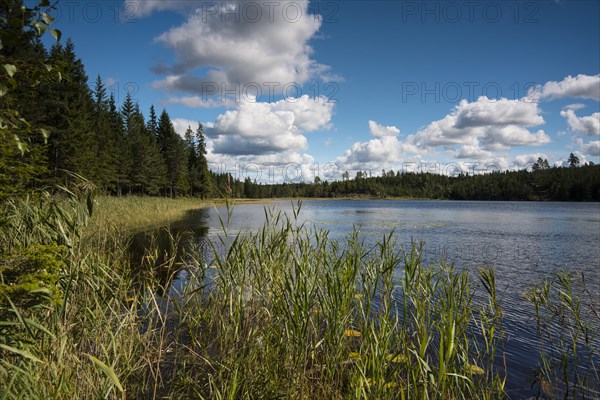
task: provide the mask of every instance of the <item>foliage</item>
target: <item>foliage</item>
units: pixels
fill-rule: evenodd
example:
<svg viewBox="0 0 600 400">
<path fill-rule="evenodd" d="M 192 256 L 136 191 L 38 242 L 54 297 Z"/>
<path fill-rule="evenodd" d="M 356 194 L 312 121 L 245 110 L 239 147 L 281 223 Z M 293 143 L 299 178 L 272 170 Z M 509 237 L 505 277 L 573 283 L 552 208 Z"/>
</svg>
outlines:
<svg viewBox="0 0 600 400">
<path fill-rule="evenodd" d="M 41 84 L 61 77 L 60 69 L 47 62 L 44 49 L 40 42 L 40 38 L 48 29 L 57 40 L 61 33 L 48 27 L 54 21 L 48 13 L 53 7 L 45 0 L 32 7 L 25 7 L 20 0 L 3 0 L 0 4 L 0 177 L 0 199 L 21 193 L 29 186 L 39 184 L 40 177 L 44 174 L 46 166 L 45 152 L 43 147 L 49 133 L 45 126 L 39 122 L 38 111 L 35 107 L 35 99 L 39 98 Z"/>
<path fill-rule="evenodd" d="M 549 167 L 547 161 L 539 159 L 532 171 L 523 170 L 487 173 L 488 174 L 448 176 L 439 174 L 386 171 L 385 175 L 377 177 L 370 177 L 364 172 L 358 173 L 354 179 L 345 179 L 341 181 L 316 181 L 312 183 L 287 183 L 266 185 L 253 182 L 248 178 L 243 181 L 235 180 L 228 174 L 218 175 L 214 178 L 217 188 L 224 188 L 230 180 L 232 195 L 236 197 L 261 198 L 280 197 L 290 198 L 305 197 L 324 197 L 413 198 L 467 200 L 509 200 L 600 201 L 600 166 L 590 164 L 574 168 Z"/>
<path fill-rule="evenodd" d="M 64 268 L 63 264 L 66 253 L 66 248 L 62 246 L 36 244 L 21 250 L 16 254 L 10 254 L 3 256 L 0 260 L 0 305 L 7 306 L 6 300 L 10 299 L 16 306 L 27 308 L 42 304 L 47 300 L 54 305 L 59 305 L 62 298 L 62 294 L 58 286 L 58 282 L 60 278 L 60 273 Z"/>
</svg>

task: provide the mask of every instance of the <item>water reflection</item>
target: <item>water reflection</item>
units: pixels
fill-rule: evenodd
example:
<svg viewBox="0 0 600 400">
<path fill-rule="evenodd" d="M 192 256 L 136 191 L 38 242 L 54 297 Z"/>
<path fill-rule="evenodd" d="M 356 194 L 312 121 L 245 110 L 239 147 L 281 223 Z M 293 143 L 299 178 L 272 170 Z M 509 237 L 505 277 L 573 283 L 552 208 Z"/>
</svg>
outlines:
<svg viewBox="0 0 600 400">
<path fill-rule="evenodd" d="M 154 287 L 158 287 L 158 294 L 163 296 L 170 290 L 178 291 L 187 279 L 187 268 L 197 262 L 206 262 L 206 258 L 210 256 L 208 237 L 209 227 L 206 223 L 210 220 L 210 209 L 200 209 L 191 211 L 181 220 L 169 226 L 140 232 L 132 236 L 129 247 L 131 265 L 136 266 L 133 270 L 134 280 L 139 287 L 143 287 L 149 283 Z M 195 260 L 190 260 L 190 257 L 195 257 Z"/>
</svg>

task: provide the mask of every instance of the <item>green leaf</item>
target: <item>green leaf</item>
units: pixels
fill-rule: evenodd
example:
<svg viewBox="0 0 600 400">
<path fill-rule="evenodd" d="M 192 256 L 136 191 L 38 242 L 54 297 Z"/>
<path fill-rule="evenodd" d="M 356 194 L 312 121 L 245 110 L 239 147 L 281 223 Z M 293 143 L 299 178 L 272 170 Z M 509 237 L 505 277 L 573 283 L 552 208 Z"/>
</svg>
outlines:
<svg viewBox="0 0 600 400">
<path fill-rule="evenodd" d="M 0 84 L 0 97 L 4 96 L 8 91 L 8 87 L 5 85 L 1 83 Z"/>
<path fill-rule="evenodd" d="M 60 41 L 62 34 L 62 32 L 60 30 L 56 29 L 50 29 L 50 32 L 52 36 L 53 36 L 56 41 Z"/>
<path fill-rule="evenodd" d="M 17 141 L 17 147 L 21 153 L 23 156 L 27 150 L 27 144 L 21 141 Z"/>
<path fill-rule="evenodd" d="M 2 348 L 8 351 L 29 359 L 35 362 L 43 363 L 43 361 L 33 355 L 29 352 L 25 350 L 21 350 L 7 345 L 1 344 L 0 343 L 0 348 Z"/>
<path fill-rule="evenodd" d="M 16 66 L 15 66 L 11 64 L 3 64 L 3 66 L 9 77 L 13 77 L 17 70 Z"/>
<path fill-rule="evenodd" d="M 45 32 L 47 30 L 47 26 L 39 23 L 40 22 L 36 22 L 34 25 L 34 27 L 36 30 L 38 34 L 38 36 L 42 36 Z"/>
<path fill-rule="evenodd" d="M 49 139 L 50 133 L 47 129 L 41 128 L 40 131 L 44 139 L 44 140 L 46 144 L 48 137 Z"/>
<path fill-rule="evenodd" d="M 48 25 L 50 25 L 53 21 L 54 23 L 54 18 L 50 15 L 44 12 L 42 12 L 41 15 L 42 20 Z"/>
<path fill-rule="evenodd" d="M 91 192 L 87 194 L 87 204 L 88 212 L 89 216 L 92 216 L 93 212 L 93 198 Z"/>
<path fill-rule="evenodd" d="M 94 364 L 98 368 L 102 370 L 118 389 L 123 393 L 124 390 L 121 384 L 112 367 L 110 367 L 95 357 L 89 354 L 86 354 Z"/>
</svg>

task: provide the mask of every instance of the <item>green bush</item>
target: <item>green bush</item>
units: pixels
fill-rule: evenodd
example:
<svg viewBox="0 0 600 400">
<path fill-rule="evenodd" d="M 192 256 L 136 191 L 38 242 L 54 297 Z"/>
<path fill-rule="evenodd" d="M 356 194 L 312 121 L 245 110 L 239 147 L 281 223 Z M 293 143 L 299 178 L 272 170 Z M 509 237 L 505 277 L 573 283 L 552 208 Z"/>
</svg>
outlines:
<svg viewBox="0 0 600 400">
<path fill-rule="evenodd" d="M 66 247 L 53 244 L 47 245 L 37 244 L 28 247 L 15 254 L 11 254 L 0 260 L 0 303 L 3 307 L 8 306 L 8 298 L 17 306 L 29 308 L 37 305 L 46 304 L 59 305 L 62 298 L 61 291 L 58 284 L 65 262 L 67 251 Z"/>
</svg>

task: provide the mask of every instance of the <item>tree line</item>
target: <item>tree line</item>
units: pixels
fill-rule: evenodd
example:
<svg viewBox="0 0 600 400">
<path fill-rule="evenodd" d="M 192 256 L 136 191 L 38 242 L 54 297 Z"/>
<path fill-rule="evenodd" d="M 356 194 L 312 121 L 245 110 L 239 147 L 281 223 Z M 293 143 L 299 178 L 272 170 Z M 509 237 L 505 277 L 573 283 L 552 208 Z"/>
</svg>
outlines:
<svg viewBox="0 0 600 400">
<path fill-rule="evenodd" d="M 362 198 L 408 198 L 470 200 L 518 200 L 522 201 L 539 200 L 568 201 L 600 201 L 600 166 L 589 163 L 580 166 L 576 163 L 571 163 L 570 167 L 549 167 L 547 160 L 539 159 L 533 166 L 531 170 L 509 171 L 480 174 L 460 174 L 453 176 L 429 173 L 400 172 L 391 170 L 382 172 L 381 176 L 371 177 L 364 171 L 358 171 L 352 180 L 347 172 L 343 174 L 344 178 L 333 182 L 323 181 L 317 177 L 313 183 L 286 183 L 266 185 L 254 182 L 247 178 L 243 181 L 235 181 L 233 192 L 236 196 L 250 198 L 291 197 L 326 198 L 353 197 Z"/>
</svg>

